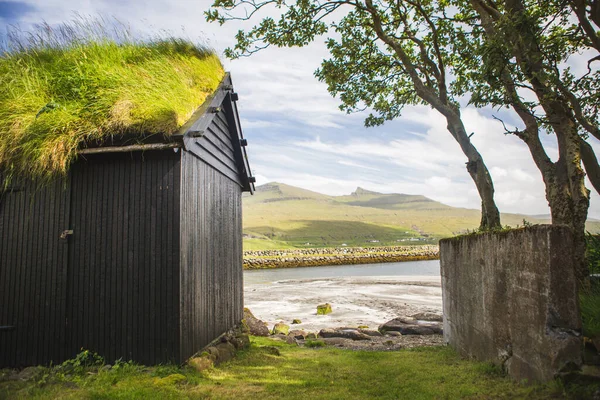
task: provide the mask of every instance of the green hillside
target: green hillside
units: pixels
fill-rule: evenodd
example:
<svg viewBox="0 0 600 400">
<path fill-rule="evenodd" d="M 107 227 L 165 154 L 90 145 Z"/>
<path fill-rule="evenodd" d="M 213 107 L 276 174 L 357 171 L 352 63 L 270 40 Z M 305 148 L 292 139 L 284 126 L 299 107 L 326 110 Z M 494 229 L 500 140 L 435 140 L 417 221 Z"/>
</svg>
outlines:
<svg viewBox="0 0 600 400">
<path fill-rule="evenodd" d="M 478 227 L 480 219 L 480 211 L 449 206 L 419 195 L 393 194 L 382 194 L 359 188 L 348 196 L 330 196 L 279 183 L 269 183 L 257 187 L 254 196 L 245 195 L 243 199 L 244 213 L 244 246 L 245 250 L 278 249 L 294 247 L 368 246 L 419 244 L 437 243 L 440 238 L 460 234 Z M 523 219 L 530 223 L 548 223 L 547 219 L 517 214 L 502 214 L 503 224 L 512 226 L 523 225 Z M 589 222 L 588 230 L 600 232 L 600 222 Z"/>
</svg>

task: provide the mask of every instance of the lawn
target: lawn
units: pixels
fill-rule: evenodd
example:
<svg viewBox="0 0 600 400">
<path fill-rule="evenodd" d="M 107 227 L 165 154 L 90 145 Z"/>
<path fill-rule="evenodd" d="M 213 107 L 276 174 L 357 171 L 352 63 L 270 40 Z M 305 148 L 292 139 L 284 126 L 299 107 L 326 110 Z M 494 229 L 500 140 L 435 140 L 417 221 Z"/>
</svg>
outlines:
<svg viewBox="0 0 600 400">
<path fill-rule="evenodd" d="M 77 368 L 67 374 L 64 368 L 42 369 L 36 378 L 26 382 L 0 380 L 0 398 L 123 399 L 139 398 L 162 399 L 196 398 L 201 399 L 254 399 L 258 398 L 273 399 L 443 399 L 468 398 L 472 399 L 507 398 L 545 399 L 550 398 L 587 398 L 598 386 L 565 386 L 558 381 L 542 386 L 527 386 L 511 381 L 492 365 L 462 359 L 448 347 L 422 348 L 392 352 L 376 352 L 341 350 L 334 348 L 302 348 L 265 338 L 252 338 L 252 348 L 242 352 L 232 361 L 200 373 L 188 367 L 167 366 L 147 367 L 122 362 L 109 370 L 99 367 Z"/>
</svg>

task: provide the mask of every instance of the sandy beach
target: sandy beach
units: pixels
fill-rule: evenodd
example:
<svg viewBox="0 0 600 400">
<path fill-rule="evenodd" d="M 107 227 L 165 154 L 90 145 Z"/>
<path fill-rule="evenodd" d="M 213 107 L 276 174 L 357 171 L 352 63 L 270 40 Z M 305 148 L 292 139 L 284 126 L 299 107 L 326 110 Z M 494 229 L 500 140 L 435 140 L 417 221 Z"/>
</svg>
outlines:
<svg viewBox="0 0 600 400">
<path fill-rule="evenodd" d="M 270 281 L 263 279 L 246 278 L 245 289 L 245 305 L 253 312 L 256 317 L 268 323 L 270 327 L 275 323 L 281 321 L 291 325 L 292 319 L 300 319 L 303 323 L 292 327 L 315 332 L 323 328 L 368 326 L 376 329 L 379 325 L 399 316 L 408 316 L 420 312 L 432 312 L 441 314 L 442 310 L 441 285 L 439 276 L 406 275 L 404 276 L 357 276 L 292 279 Z M 316 305 L 327 302 L 332 305 L 333 312 L 325 316 L 316 314 Z"/>
</svg>

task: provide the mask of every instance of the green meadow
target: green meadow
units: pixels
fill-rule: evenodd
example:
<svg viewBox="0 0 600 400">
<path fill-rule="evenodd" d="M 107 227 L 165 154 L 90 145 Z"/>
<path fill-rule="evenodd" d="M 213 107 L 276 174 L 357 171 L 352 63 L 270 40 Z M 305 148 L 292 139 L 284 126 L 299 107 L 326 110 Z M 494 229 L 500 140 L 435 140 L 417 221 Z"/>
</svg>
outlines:
<svg viewBox="0 0 600 400">
<path fill-rule="evenodd" d="M 481 216 L 480 210 L 451 207 L 420 195 L 382 194 L 359 189 L 351 195 L 341 196 L 330 196 L 279 183 L 270 183 L 258 187 L 253 197 L 247 194 L 243 197 L 244 217 L 244 250 L 258 250 L 312 247 L 338 247 L 345 244 L 350 247 L 428 244 L 436 244 L 440 238 L 453 236 L 477 229 Z M 549 223 L 547 219 L 515 214 L 502 214 L 503 224 L 515 227 L 530 223 Z M 590 221 L 587 228 L 594 233 L 600 231 L 600 222 Z"/>
<path fill-rule="evenodd" d="M 136 398 L 155 399 L 348 399 L 509 399 L 590 398 L 600 384 L 554 381 L 546 385 L 529 385 L 512 381 L 493 365 L 463 359 L 448 347 L 429 347 L 386 352 L 344 350 L 328 347 L 304 348 L 265 338 L 254 337 L 249 350 L 239 352 L 236 359 L 199 373 L 190 367 L 168 366 L 147 367 L 129 363 L 120 363 L 107 370 L 101 364 L 89 367 L 77 366 L 69 371 L 60 367 L 41 369 L 35 377 L 27 381 L 6 381 L 7 371 L 3 371 L 0 380 L 0 398 L 23 399 L 132 399 Z"/>
</svg>

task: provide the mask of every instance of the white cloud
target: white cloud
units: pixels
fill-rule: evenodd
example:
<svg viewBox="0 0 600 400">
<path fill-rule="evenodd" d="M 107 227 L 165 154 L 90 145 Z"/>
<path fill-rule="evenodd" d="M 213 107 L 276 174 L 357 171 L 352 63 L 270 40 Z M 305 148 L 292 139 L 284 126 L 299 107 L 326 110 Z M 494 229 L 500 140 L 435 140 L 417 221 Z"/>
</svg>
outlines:
<svg viewBox="0 0 600 400">
<path fill-rule="evenodd" d="M 381 127 L 367 129 L 362 126 L 364 115 L 347 115 L 338 110 L 339 101 L 327 94 L 326 85 L 317 81 L 313 73 L 327 55 L 326 47 L 319 41 L 303 48 L 287 49 L 271 48 L 251 57 L 223 63 L 232 73 L 235 86 L 240 96 L 239 105 L 244 131 L 250 142 L 249 150 L 251 166 L 259 184 L 274 180 L 329 194 L 348 194 L 358 186 L 378 191 L 421 194 L 454 206 L 480 208 L 479 196 L 465 168 L 466 158 L 446 129 L 446 121 L 436 112 L 424 106 L 406 108 L 402 117 Z M 229 23 L 222 26 L 205 22 L 203 14 L 212 0 L 150 0 L 145 3 L 110 0 L 82 0 L 76 3 L 63 0 L 30 1 L 37 11 L 24 16 L 23 25 L 45 21 L 52 24 L 65 21 L 75 11 L 84 14 L 112 15 L 140 30 L 152 32 L 169 30 L 177 34 L 185 27 L 185 34 L 192 39 L 201 38 L 220 52 L 233 43 L 236 31 L 257 22 Z M 506 136 L 500 123 L 485 115 L 490 112 L 466 108 L 462 112 L 467 131 L 476 133 L 471 139 L 482 154 L 494 179 L 497 201 L 501 211 L 540 214 L 548 213 L 542 179 L 524 143 L 514 136 Z M 600 217 L 600 197 L 593 191 L 590 216 Z M 543 138 L 551 158 L 556 159 L 557 147 L 553 137 Z M 573 68 L 580 72 L 588 54 L 570 60 Z M 600 144 L 592 140 L 594 148 L 600 153 Z"/>
<path fill-rule="evenodd" d="M 380 169 L 378 168 L 372 167 L 355 162 L 351 161 L 343 160 L 338 160 L 337 162 L 338 164 L 353 167 L 364 169 L 366 169 L 376 171 L 380 171 Z"/>
<path fill-rule="evenodd" d="M 281 124 L 271 121 L 267 120 L 255 119 L 249 119 L 241 118 L 240 122 L 241 126 L 245 129 L 255 129 L 268 128 L 279 127 L 282 125 Z"/>
</svg>

